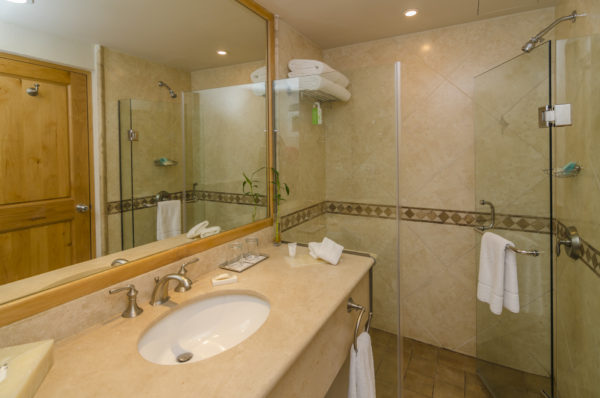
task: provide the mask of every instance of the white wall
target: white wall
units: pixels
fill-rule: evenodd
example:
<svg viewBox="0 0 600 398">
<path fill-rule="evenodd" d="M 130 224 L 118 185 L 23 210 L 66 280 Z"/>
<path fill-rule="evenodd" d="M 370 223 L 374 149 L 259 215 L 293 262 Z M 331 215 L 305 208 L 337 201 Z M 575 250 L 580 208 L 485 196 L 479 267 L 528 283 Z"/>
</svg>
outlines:
<svg viewBox="0 0 600 398">
<path fill-rule="evenodd" d="M 11 24 L 0 21 L 0 51 L 32 58 L 78 68 L 90 71 L 94 70 L 94 43 L 85 43 L 50 35 L 45 33 L 24 28 Z"/>
</svg>

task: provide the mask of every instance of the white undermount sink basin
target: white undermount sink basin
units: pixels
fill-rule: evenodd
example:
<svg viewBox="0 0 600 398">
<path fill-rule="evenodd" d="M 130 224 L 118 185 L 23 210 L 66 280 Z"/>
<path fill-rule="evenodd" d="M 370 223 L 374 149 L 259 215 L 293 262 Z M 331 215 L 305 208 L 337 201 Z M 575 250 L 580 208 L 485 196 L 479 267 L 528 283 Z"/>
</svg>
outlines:
<svg viewBox="0 0 600 398">
<path fill-rule="evenodd" d="M 270 311 L 270 306 L 268 302 L 258 297 L 244 294 L 228 294 L 201 299 L 173 310 L 144 333 L 138 343 L 138 352 L 147 360 L 156 364 L 171 365 L 195 362 L 206 359 L 219 354 L 237 345 L 255 333 L 267 319 Z"/>
</svg>

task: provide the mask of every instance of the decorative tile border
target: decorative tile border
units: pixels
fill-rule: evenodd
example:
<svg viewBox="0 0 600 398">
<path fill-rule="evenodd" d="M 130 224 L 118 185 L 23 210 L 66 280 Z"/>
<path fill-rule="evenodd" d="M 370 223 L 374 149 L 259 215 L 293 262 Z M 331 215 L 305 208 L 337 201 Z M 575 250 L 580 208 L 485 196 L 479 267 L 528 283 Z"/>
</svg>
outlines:
<svg viewBox="0 0 600 398">
<path fill-rule="evenodd" d="M 238 193 L 232 193 L 212 191 L 185 191 L 186 202 L 206 201 L 235 204 L 254 206 L 253 200 L 250 196 Z M 155 195 L 141 197 L 120 201 L 108 202 L 106 206 L 106 214 L 117 214 L 123 212 L 153 207 L 157 205 Z M 175 192 L 169 193 L 165 200 L 182 200 L 183 192 Z M 266 207 L 266 196 L 261 195 L 259 203 L 255 205 L 261 207 Z"/>
<path fill-rule="evenodd" d="M 280 227 L 282 232 L 288 230 L 306 222 L 315 218 L 325 213 L 325 202 L 321 202 L 311 206 L 291 213 L 281 217 L 280 222 Z"/>
<path fill-rule="evenodd" d="M 349 202 L 326 201 L 281 217 L 282 232 L 295 227 L 325 213 L 379 218 L 386 219 L 397 219 L 396 206 L 390 205 L 372 204 Z M 490 223 L 489 213 L 472 211 L 468 211 L 414 207 L 400 207 L 400 219 L 405 221 L 444 224 L 459 226 L 473 227 Z M 538 233 L 550 234 L 552 230 L 552 224 L 548 218 L 497 213 L 495 229 L 510 230 Z M 322 210 L 314 211 L 320 206 Z"/>
<path fill-rule="evenodd" d="M 581 239 L 582 242 L 583 254 L 580 259 L 583 263 L 587 265 L 597 276 L 600 276 L 600 251 L 583 239 Z M 560 222 L 557 222 L 556 225 L 557 239 L 567 239 L 568 234 L 566 226 Z"/>
</svg>

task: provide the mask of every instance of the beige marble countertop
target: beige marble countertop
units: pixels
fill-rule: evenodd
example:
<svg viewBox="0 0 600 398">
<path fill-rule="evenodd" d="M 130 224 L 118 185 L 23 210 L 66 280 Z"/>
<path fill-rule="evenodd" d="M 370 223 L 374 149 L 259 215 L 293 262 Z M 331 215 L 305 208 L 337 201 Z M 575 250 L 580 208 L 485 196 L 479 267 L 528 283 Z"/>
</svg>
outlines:
<svg viewBox="0 0 600 398">
<path fill-rule="evenodd" d="M 238 283 L 213 288 L 210 279 L 225 271 L 218 269 L 207 273 L 195 282 L 191 290 L 185 293 L 171 293 L 172 300 L 177 304 L 222 292 L 245 292 L 266 297 L 271 304 L 271 311 L 264 325 L 253 335 L 238 345 L 218 355 L 203 361 L 179 365 L 157 365 L 143 359 L 136 349 L 141 334 L 171 309 L 166 306 L 153 307 L 146 303 L 140 303 L 144 311 L 139 317 L 132 319 L 119 318 L 59 342 L 55 346 L 55 363 L 36 394 L 36 398 L 57 397 L 201 397 L 205 398 L 264 397 L 293 364 L 329 317 L 348 297 L 352 290 L 374 264 L 371 258 L 351 255 L 344 253 L 339 264 L 334 266 L 309 258 L 306 247 L 298 247 L 296 259 L 287 258 L 287 246 L 264 250 L 271 258 L 238 275 Z"/>
</svg>

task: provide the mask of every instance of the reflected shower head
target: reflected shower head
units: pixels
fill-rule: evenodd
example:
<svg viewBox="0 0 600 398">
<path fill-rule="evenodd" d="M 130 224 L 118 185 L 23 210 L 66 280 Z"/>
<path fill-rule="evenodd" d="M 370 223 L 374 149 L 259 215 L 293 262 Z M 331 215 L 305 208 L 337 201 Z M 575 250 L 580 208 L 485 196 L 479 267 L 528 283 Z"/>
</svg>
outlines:
<svg viewBox="0 0 600 398">
<path fill-rule="evenodd" d="M 176 98 L 177 96 L 177 95 L 174 91 L 174 90 L 169 87 L 165 82 L 161 81 L 159 81 L 158 84 L 159 87 L 166 87 L 169 91 L 170 97 L 172 98 Z"/>
<path fill-rule="evenodd" d="M 528 53 L 534 48 L 538 41 L 532 38 L 522 47 L 522 51 Z"/>
</svg>

